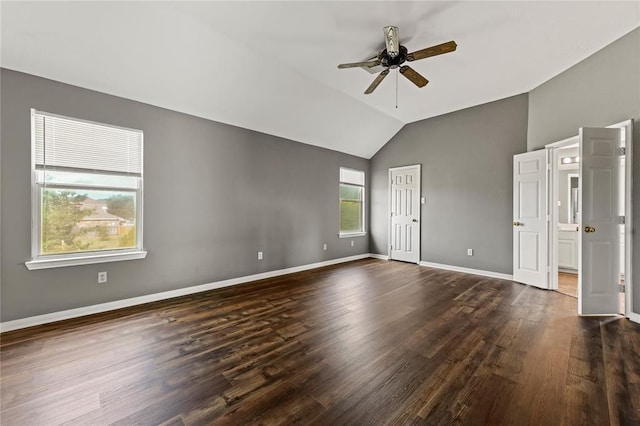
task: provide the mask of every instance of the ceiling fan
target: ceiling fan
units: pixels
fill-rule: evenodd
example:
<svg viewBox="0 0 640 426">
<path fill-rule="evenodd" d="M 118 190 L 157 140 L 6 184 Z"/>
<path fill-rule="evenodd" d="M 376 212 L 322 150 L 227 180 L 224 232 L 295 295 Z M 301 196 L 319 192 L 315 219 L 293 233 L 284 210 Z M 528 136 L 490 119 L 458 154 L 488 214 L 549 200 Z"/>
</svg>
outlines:
<svg viewBox="0 0 640 426">
<path fill-rule="evenodd" d="M 389 70 L 399 68 L 399 72 L 418 87 L 424 87 L 428 82 L 428 80 L 408 65 L 401 65 L 407 61 L 411 62 L 438 55 L 452 52 L 456 50 L 457 46 L 454 40 L 448 42 L 409 53 L 405 46 L 399 44 L 398 27 L 394 26 L 385 26 L 384 33 L 386 48 L 370 59 L 362 62 L 348 63 L 338 65 L 339 69 L 362 67 L 366 69 L 376 67 L 380 65 L 384 68 L 378 75 L 363 94 L 368 94 L 372 93 L 389 73 Z"/>
</svg>

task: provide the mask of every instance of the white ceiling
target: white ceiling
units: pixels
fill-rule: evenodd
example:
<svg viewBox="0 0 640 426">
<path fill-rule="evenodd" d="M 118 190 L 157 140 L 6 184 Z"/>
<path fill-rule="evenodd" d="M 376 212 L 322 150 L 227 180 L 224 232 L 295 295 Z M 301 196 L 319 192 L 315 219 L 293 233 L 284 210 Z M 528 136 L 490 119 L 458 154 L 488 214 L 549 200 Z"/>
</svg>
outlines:
<svg viewBox="0 0 640 426">
<path fill-rule="evenodd" d="M 270 2 L 176 2 L 2 2 L 1 17 L 2 30 L 0 66 L 322 147 L 370 158 L 407 123 L 526 92 L 578 62 L 640 25 L 640 2 L 576 1 L 446 2 Z M 420 90 L 400 75 L 398 82 L 398 109 L 395 108 L 395 75 L 390 74 L 372 95 L 362 94 L 375 76 L 361 69 L 337 70 L 336 64 L 362 60 L 382 48 L 384 25 L 399 25 L 401 42 L 410 52 L 454 39 L 458 45 L 457 52 L 413 62 L 412 66 L 431 82 Z"/>
</svg>

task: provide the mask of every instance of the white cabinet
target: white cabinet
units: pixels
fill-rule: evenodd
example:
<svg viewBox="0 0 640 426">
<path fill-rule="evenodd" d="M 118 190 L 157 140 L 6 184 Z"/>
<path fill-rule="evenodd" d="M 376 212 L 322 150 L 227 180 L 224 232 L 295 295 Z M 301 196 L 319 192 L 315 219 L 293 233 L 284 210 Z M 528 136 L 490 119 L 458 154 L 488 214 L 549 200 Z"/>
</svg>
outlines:
<svg viewBox="0 0 640 426">
<path fill-rule="evenodd" d="M 559 230 L 558 235 L 558 267 L 565 269 L 578 269 L 578 232 L 575 227 L 573 230 Z"/>
</svg>

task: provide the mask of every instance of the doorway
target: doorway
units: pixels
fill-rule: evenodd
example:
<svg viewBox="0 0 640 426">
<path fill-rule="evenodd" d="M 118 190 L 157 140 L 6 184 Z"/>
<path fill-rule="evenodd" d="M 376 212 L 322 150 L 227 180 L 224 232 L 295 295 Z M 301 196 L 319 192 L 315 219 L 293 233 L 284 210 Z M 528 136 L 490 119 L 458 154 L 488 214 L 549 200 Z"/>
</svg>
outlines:
<svg viewBox="0 0 640 426">
<path fill-rule="evenodd" d="M 550 163 L 550 190 L 549 263 L 549 288 L 554 290 L 573 295 L 573 287 L 577 282 L 578 312 L 583 315 L 600 315 L 623 314 L 637 321 L 637 316 L 631 309 L 631 287 L 624 284 L 631 282 L 631 169 L 630 165 L 632 122 L 628 121 L 601 129 L 593 128 L 581 128 L 579 135 L 546 146 Z"/>
<path fill-rule="evenodd" d="M 420 264 L 420 221 L 421 165 L 411 165 L 389 169 L 389 198 L 390 211 L 389 218 L 389 259 Z"/>
<path fill-rule="evenodd" d="M 621 313 L 636 322 L 640 322 L 640 313 L 633 304 L 632 254 L 631 235 L 632 223 L 632 148 L 633 120 L 628 120 L 605 128 L 580 128 L 578 136 L 547 145 L 545 149 L 514 155 L 514 220 L 513 224 L 514 250 L 513 279 L 517 281 L 545 289 L 559 290 L 559 249 L 567 251 L 563 256 L 563 262 L 572 269 L 575 259 L 571 259 L 572 248 L 577 261 L 577 308 L 579 315 L 615 315 Z M 559 164 L 563 157 L 576 157 L 564 163 L 577 162 L 579 176 L 566 176 L 566 201 L 558 207 L 559 195 Z M 559 245 L 560 223 L 569 228 L 575 226 L 577 231 Z M 578 155 L 562 154 L 564 148 L 574 147 L 577 141 Z M 566 223 L 560 221 L 560 209 L 567 214 Z M 577 246 L 569 244 L 571 239 L 577 239 Z"/>
<path fill-rule="evenodd" d="M 579 148 L 578 139 L 576 136 L 575 143 L 558 149 L 552 164 L 553 169 L 552 174 L 558 177 L 552 181 L 554 186 L 551 192 L 553 201 L 552 206 L 556 207 L 557 211 L 555 216 L 556 220 L 551 226 L 555 226 L 558 234 L 555 253 L 558 268 L 557 277 L 558 286 L 554 290 L 577 299 L 578 295 L 578 281 L 579 277 L 578 262 L 580 255 L 579 235 L 580 231 L 580 207 L 579 203 L 580 187 Z"/>
</svg>

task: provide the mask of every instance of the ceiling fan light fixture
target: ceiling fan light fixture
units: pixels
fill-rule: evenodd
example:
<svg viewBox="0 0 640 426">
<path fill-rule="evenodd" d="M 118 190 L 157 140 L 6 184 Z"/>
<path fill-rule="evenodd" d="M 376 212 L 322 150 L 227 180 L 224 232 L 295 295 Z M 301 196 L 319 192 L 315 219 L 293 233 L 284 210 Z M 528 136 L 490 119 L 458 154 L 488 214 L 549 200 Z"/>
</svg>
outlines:
<svg viewBox="0 0 640 426">
<path fill-rule="evenodd" d="M 395 58 L 400 52 L 399 38 L 398 33 L 398 27 L 394 26 L 385 26 L 384 29 L 385 40 L 387 53 L 391 58 Z"/>
</svg>

